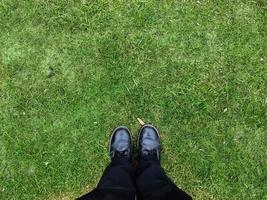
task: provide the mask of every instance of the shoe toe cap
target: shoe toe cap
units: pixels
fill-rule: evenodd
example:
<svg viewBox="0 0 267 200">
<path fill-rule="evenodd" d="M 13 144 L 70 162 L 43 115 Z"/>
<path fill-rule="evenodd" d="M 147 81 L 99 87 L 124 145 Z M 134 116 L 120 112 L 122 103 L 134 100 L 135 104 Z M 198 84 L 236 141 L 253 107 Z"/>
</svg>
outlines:
<svg viewBox="0 0 267 200">
<path fill-rule="evenodd" d="M 140 145 L 143 149 L 150 150 L 161 147 L 160 146 L 160 141 L 158 132 L 155 127 L 150 126 L 146 126 L 141 130 L 140 137 Z"/>
</svg>

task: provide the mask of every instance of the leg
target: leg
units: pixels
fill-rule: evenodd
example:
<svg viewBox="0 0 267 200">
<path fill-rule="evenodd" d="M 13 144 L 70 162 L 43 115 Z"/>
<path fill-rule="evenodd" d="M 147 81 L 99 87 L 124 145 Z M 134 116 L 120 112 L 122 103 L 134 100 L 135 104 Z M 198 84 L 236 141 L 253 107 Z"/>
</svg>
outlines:
<svg viewBox="0 0 267 200">
<path fill-rule="evenodd" d="M 110 148 L 111 162 L 105 171 L 96 189 L 89 193 L 79 198 L 79 200 L 134 200 L 135 196 L 135 191 L 134 180 L 135 172 L 131 162 L 132 158 L 132 143 L 130 134 L 129 130 L 124 127 L 120 127 L 115 130 L 112 135 L 110 143 Z"/>
<path fill-rule="evenodd" d="M 165 174 L 163 170 L 160 165 L 160 162 L 155 160 L 142 160 L 139 164 L 138 168 L 137 169 L 137 177 L 136 181 L 137 189 L 137 193 L 140 200 L 188 200 L 192 199 L 190 196 L 183 191 L 178 188 L 177 187 Z"/>
<path fill-rule="evenodd" d="M 135 176 L 134 168 L 130 162 L 116 160 L 118 161 L 112 161 L 108 167 L 106 169 L 98 185 L 99 190 L 100 189 L 107 189 L 105 188 L 112 189 L 119 189 L 133 192 L 135 191 L 134 180 L 134 174 Z"/>
<path fill-rule="evenodd" d="M 160 142 L 159 135 L 156 128 L 150 125 L 145 125 L 141 130 L 139 134 L 139 141 L 138 143 L 139 147 L 139 151 L 140 161 L 136 171 L 137 179 L 136 177 L 137 195 L 139 200 L 188 200 L 192 199 L 190 196 L 178 188 L 165 174 L 163 170 L 160 165 Z"/>
<path fill-rule="evenodd" d="M 134 169 L 131 163 L 126 161 L 124 162 L 116 161 L 112 161 L 106 169 L 96 189 L 89 193 L 79 198 L 79 200 L 130 200 L 134 200 L 135 194 L 135 188 L 133 183 L 134 181 Z"/>
</svg>

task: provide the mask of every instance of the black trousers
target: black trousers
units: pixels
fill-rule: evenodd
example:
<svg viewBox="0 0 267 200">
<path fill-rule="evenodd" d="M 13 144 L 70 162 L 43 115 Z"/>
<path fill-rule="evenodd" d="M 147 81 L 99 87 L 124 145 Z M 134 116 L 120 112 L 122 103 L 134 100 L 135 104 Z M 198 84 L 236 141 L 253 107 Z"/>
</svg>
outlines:
<svg viewBox="0 0 267 200">
<path fill-rule="evenodd" d="M 192 198 L 187 194 L 176 186 L 165 174 L 163 170 L 160 165 L 160 161 L 148 159 L 150 160 L 141 160 L 136 170 L 131 163 L 125 160 L 119 160 L 111 162 L 105 171 L 96 189 L 89 193 L 77 199 L 79 200 L 135 200 L 136 194 L 138 200 L 191 200 Z"/>
</svg>

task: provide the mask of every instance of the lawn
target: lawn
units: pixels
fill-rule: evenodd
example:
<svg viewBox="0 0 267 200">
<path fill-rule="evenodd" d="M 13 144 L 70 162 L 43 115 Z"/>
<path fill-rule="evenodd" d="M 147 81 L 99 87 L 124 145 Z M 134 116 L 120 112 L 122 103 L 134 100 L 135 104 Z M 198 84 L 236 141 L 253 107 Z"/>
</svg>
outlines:
<svg viewBox="0 0 267 200">
<path fill-rule="evenodd" d="M 263 0 L 199 1 L 133 1 L 39 0 L 0 0 L 0 199 L 18 200 L 41 199 L 57 200 L 62 199 L 72 199 L 94 188 L 109 161 L 107 147 L 110 131 L 118 125 L 129 125 L 136 139 L 138 126 L 137 116 L 157 126 L 161 133 L 163 146 L 162 165 L 167 173 L 176 184 L 197 199 L 241 199 L 256 200 L 267 199 L 267 39 L 266 34 L 267 2 Z"/>
</svg>

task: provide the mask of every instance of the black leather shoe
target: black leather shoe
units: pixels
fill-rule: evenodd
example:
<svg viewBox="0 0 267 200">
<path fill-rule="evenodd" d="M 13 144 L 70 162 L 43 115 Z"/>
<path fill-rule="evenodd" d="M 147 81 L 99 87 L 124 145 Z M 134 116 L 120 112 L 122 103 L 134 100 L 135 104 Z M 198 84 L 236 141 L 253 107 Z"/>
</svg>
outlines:
<svg viewBox="0 0 267 200">
<path fill-rule="evenodd" d="M 141 160 L 144 159 L 160 160 L 160 153 L 161 149 L 160 140 L 159 134 L 157 130 L 154 126 L 147 124 L 142 127 L 139 133 L 138 140 L 139 157 Z"/>
<path fill-rule="evenodd" d="M 127 127 L 122 126 L 117 128 L 116 128 L 113 132 L 111 136 L 109 146 L 109 150 L 110 156 L 112 161 L 116 159 L 116 160 L 120 159 L 127 160 L 130 162 L 132 162 L 133 147 L 132 138 L 130 131 Z"/>
</svg>

